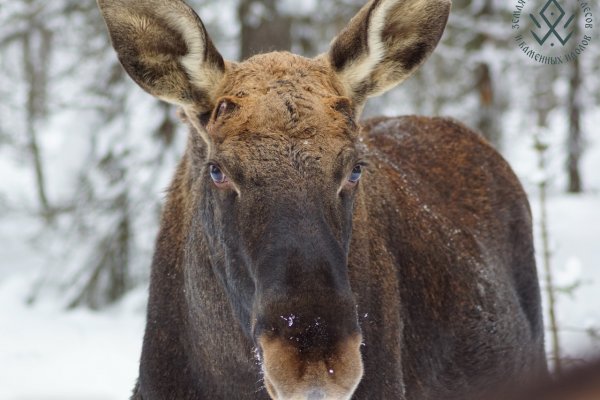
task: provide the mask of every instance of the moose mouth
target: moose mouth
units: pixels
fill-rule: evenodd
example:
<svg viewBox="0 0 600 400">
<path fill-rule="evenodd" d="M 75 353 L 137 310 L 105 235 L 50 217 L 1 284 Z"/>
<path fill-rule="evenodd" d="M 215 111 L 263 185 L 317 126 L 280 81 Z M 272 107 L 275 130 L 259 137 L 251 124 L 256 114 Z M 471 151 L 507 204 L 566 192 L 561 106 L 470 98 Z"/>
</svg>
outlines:
<svg viewBox="0 0 600 400">
<path fill-rule="evenodd" d="M 363 366 L 360 351 L 362 335 L 354 334 L 337 342 L 333 351 L 327 353 L 311 351 L 311 349 L 301 349 L 293 338 L 270 337 L 262 334 L 258 340 L 263 359 L 262 364 L 265 386 L 272 399 L 277 400 L 346 400 L 351 398 L 363 375 Z"/>
</svg>

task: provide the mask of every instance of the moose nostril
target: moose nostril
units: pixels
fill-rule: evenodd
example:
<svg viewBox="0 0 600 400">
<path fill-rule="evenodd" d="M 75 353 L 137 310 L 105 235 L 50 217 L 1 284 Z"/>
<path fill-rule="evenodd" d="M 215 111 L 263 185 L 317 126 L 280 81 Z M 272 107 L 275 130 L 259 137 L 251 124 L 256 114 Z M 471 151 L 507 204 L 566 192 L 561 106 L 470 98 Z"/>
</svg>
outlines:
<svg viewBox="0 0 600 400">
<path fill-rule="evenodd" d="M 336 332 L 330 332 L 327 325 L 322 319 L 318 317 L 307 321 L 300 317 L 295 317 L 293 323 L 287 323 L 280 326 L 279 330 L 285 338 L 291 342 L 302 354 L 311 351 L 321 351 L 331 346 L 332 339 L 336 336 Z"/>
<path fill-rule="evenodd" d="M 325 399 L 325 393 L 323 390 L 319 389 L 311 389 L 307 394 L 307 400 L 320 400 Z"/>
</svg>

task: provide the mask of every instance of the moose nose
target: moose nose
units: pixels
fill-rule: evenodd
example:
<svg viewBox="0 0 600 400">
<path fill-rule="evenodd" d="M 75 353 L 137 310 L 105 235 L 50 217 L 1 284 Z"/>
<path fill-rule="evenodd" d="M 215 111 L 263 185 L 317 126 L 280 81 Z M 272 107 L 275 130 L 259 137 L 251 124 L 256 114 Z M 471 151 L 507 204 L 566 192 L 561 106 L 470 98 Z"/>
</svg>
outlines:
<svg viewBox="0 0 600 400">
<path fill-rule="evenodd" d="M 363 367 L 360 351 L 360 346 L 362 338 L 360 334 L 355 334 L 337 341 L 331 351 L 320 358 L 304 357 L 303 353 L 291 342 L 279 337 L 260 336 L 258 340 L 262 355 L 262 364 L 265 386 L 272 399 L 277 400 L 314 400 L 318 399 L 337 400 L 345 400 L 350 399 L 362 377 Z"/>
<path fill-rule="evenodd" d="M 326 293 L 318 291 L 279 297 L 263 304 L 255 328 L 255 337 L 261 356 L 265 385 L 272 398 L 277 400 L 308 399 L 321 399 L 336 400 L 349 399 L 362 377 L 363 369 L 360 347 L 362 336 L 358 325 L 353 297 L 343 293 Z"/>
</svg>

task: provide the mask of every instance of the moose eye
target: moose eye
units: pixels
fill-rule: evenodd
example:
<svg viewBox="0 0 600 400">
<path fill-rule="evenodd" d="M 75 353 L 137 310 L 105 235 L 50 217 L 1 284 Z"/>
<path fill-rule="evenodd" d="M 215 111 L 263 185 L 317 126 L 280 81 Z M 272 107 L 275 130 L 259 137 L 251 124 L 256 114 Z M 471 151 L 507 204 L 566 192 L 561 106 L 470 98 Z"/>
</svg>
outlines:
<svg viewBox="0 0 600 400">
<path fill-rule="evenodd" d="M 218 166 L 214 164 L 210 164 L 209 169 L 211 178 L 215 184 L 219 185 L 224 183 L 228 180 L 226 176 Z"/>
<path fill-rule="evenodd" d="M 353 169 L 351 173 L 348 178 L 348 181 L 353 184 L 358 182 L 362 174 L 362 166 L 361 164 L 357 164 Z"/>
</svg>

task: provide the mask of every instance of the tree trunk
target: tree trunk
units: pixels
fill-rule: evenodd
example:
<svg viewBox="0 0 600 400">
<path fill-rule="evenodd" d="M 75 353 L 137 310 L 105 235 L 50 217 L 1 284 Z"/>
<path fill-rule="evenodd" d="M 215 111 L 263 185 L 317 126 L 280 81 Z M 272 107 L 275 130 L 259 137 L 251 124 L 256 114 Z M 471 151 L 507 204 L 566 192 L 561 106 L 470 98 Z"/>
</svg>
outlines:
<svg viewBox="0 0 600 400">
<path fill-rule="evenodd" d="M 69 303 L 68 308 L 74 308 L 84 304 L 93 309 L 99 309 L 106 305 L 111 304 L 121 299 L 131 287 L 129 270 L 130 258 L 130 250 L 132 239 L 129 198 L 128 192 L 126 190 L 116 198 L 114 204 L 115 210 L 120 213 L 116 226 L 108 232 L 100 242 L 93 258 L 96 261 L 90 264 L 91 268 L 86 268 L 75 278 L 74 283 L 83 281 L 81 289 L 73 300 Z M 79 279 L 83 275 L 87 276 L 83 279 Z"/>
<path fill-rule="evenodd" d="M 499 111 L 495 101 L 494 92 L 490 68 L 487 63 L 480 63 L 476 70 L 476 85 L 479 96 L 479 103 L 480 105 L 477 117 L 477 128 L 488 141 L 497 149 L 501 150 L 501 131 L 498 122 L 498 115 Z"/>
<path fill-rule="evenodd" d="M 554 283 L 554 277 L 551 265 L 550 235 L 548 229 L 547 196 L 547 192 L 548 182 L 546 176 L 538 182 L 539 196 L 540 218 L 540 231 L 542 242 L 542 259 L 544 271 L 545 285 L 544 291 L 547 297 L 548 309 L 548 322 L 550 333 L 552 360 L 554 364 L 554 372 L 559 376 L 562 372 L 562 362 L 558 321 L 556 313 L 557 307 L 557 289 Z M 542 141 L 537 134 L 535 137 L 535 149 L 538 155 L 538 169 L 545 175 L 547 172 L 546 153 L 548 149 L 548 145 Z"/>
<path fill-rule="evenodd" d="M 164 102 L 160 102 L 159 107 L 163 114 L 163 119 L 155 134 L 158 139 L 163 142 L 168 146 L 172 144 L 175 137 L 177 131 L 177 127 L 176 123 L 172 117 L 172 107 L 168 104 Z"/>
<path fill-rule="evenodd" d="M 290 28 L 291 22 L 291 18 L 287 16 L 282 16 L 277 13 L 276 0 L 265 0 L 261 1 L 253 0 L 240 0 L 238 8 L 238 18 L 241 24 L 240 51 L 240 59 L 244 60 L 258 53 L 273 51 L 290 51 L 292 41 Z"/>
<path fill-rule="evenodd" d="M 567 141 L 567 162 L 568 184 L 567 191 L 571 193 L 582 193 L 583 187 L 580 171 L 580 162 L 583 150 L 583 143 L 581 127 L 581 113 L 582 113 L 580 96 L 582 81 L 579 59 L 575 58 L 570 64 L 571 74 L 567 107 L 569 120 L 569 129 Z"/>
<path fill-rule="evenodd" d="M 493 84 L 494 80 L 492 76 L 493 72 L 487 62 L 484 61 L 479 64 L 475 70 L 475 89 L 479 96 L 479 108 L 477 112 L 475 122 L 477 130 L 498 150 L 501 150 L 502 144 L 502 133 L 500 124 L 502 111 L 497 100 Z M 473 17 L 476 19 L 489 19 L 495 12 L 493 4 L 493 0 L 485 0 L 478 11 Z M 486 33 L 479 33 L 473 42 L 472 52 L 480 52 L 484 47 L 486 43 L 490 40 Z"/>
<path fill-rule="evenodd" d="M 537 117 L 537 127 L 548 128 L 548 119 L 550 112 L 559 106 L 557 98 L 552 84 L 548 82 L 554 82 L 558 77 L 554 69 L 547 68 L 535 75 L 534 86 L 534 91 L 531 105 L 535 112 Z"/>
<path fill-rule="evenodd" d="M 41 210 L 41 214 L 49 223 L 53 218 L 53 214 L 47 194 L 41 151 L 38 139 L 37 125 L 46 115 L 46 98 L 48 74 L 47 69 L 51 51 L 52 36 L 50 32 L 40 27 L 36 27 L 34 21 L 31 21 L 33 28 L 23 36 L 22 51 L 25 76 L 28 85 L 26 103 L 26 130 L 29 151 L 33 164 L 37 195 Z"/>
</svg>

